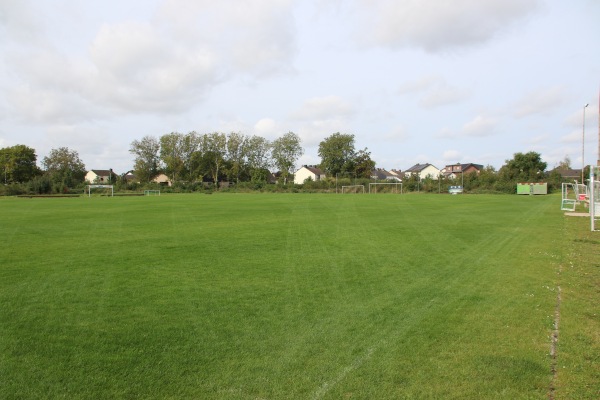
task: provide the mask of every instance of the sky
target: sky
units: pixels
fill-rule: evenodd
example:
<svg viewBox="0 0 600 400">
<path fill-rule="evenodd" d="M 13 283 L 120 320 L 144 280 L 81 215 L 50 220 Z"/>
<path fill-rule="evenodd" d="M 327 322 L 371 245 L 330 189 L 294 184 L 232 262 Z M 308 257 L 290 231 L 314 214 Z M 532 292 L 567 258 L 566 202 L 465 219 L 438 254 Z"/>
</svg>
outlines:
<svg viewBox="0 0 600 400">
<path fill-rule="evenodd" d="M 78 152 L 87 169 L 112 169 L 122 174 L 134 166 L 129 144 L 148 135 L 158 137 L 171 132 L 238 132 L 273 140 L 290 131 L 299 135 L 305 152 L 297 164 L 319 164 L 318 144 L 333 133 L 354 134 L 356 151 L 367 148 L 379 168 L 404 170 L 417 163 L 430 163 L 439 168 L 457 162 L 490 165 L 498 169 L 517 152 L 538 151 L 550 169 L 569 156 L 573 167 L 581 169 L 583 148 L 585 165 L 594 164 L 598 158 L 600 71 L 600 1 L 594 0 L 227 0 L 0 0 L 0 148 L 23 144 L 36 149 L 39 165 L 52 148 L 67 147 Z"/>
</svg>

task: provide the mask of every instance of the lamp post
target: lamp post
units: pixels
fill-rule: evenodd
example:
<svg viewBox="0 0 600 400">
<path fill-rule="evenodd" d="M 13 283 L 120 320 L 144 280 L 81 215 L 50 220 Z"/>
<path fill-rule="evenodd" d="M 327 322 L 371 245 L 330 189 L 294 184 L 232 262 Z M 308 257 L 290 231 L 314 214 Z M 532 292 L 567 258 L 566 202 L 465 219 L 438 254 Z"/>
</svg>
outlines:
<svg viewBox="0 0 600 400">
<path fill-rule="evenodd" d="M 590 105 L 586 103 L 583 107 L 583 111 L 582 130 L 582 164 L 581 179 L 581 183 L 585 185 L 584 176 L 584 171 L 585 167 L 584 158 L 585 137 L 585 114 L 586 108 Z"/>
</svg>

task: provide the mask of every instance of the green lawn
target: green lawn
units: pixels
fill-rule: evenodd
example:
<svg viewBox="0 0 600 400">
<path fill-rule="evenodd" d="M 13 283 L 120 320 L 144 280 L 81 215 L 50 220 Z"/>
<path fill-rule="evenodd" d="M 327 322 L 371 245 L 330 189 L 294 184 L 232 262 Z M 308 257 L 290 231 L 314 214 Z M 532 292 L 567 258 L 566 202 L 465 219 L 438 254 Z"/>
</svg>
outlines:
<svg viewBox="0 0 600 400">
<path fill-rule="evenodd" d="M 535 399 L 560 398 L 599 398 L 600 313 L 597 307 L 600 283 L 600 232 L 589 232 L 589 219 L 563 217 L 558 196 L 458 195 L 221 194 L 123 198 L 0 199 L 0 399 L 64 398 L 69 399 L 162 398 L 227 399 L 390 399 L 412 398 Z M 549 355 L 560 286 L 561 292 L 559 338 L 555 360 Z"/>
</svg>

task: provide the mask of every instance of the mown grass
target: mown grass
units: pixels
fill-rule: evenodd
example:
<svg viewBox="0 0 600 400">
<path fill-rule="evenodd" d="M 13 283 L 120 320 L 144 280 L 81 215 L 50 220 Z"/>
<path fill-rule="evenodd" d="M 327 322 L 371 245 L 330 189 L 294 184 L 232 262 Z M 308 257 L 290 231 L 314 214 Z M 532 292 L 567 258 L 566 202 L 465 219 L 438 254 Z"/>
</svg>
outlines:
<svg viewBox="0 0 600 400">
<path fill-rule="evenodd" d="M 598 252 L 591 263 L 575 262 L 580 246 L 592 245 L 580 237 L 585 228 L 561 215 L 559 198 L 521 196 L 218 194 L 134 198 L 0 199 L 2 245 L 0 257 L 0 398 L 210 398 L 214 399 L 463 398 L 547 398 L 550 388 L 574 398 L 594 398 L 596 388 L 585 379 L 597 377 L 597 359 L 588 355 L 589 344 L 598 348 L 598 318 L 593 299 L 597 291 Z M 558 285 L 563 291 L 557 379 L 552 379 L 550 349 Z M 565 280 L 570 261 L 573 265 L 573 291 Z M 596 285 L 585 281 L 593 271 Z"/>
</svg>

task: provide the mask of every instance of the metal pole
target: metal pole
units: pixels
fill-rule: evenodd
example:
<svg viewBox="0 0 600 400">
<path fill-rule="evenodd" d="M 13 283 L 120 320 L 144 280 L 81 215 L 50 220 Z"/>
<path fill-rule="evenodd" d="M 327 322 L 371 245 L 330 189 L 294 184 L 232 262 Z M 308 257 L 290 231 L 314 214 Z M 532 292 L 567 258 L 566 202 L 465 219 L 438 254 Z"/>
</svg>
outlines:
<svg viewBox="0 0 600 400">
<path fill-rule="evenodd" d="M 585 111 L 589 104 L 585 104 L 583 108 L 583 112 L 582 131 L 582 163 L 581 180 L 581 184 L 585 184 L 584 178 L 584 174 L 585 164 L 584 160 L 585 130 Z"/>
</svg>

